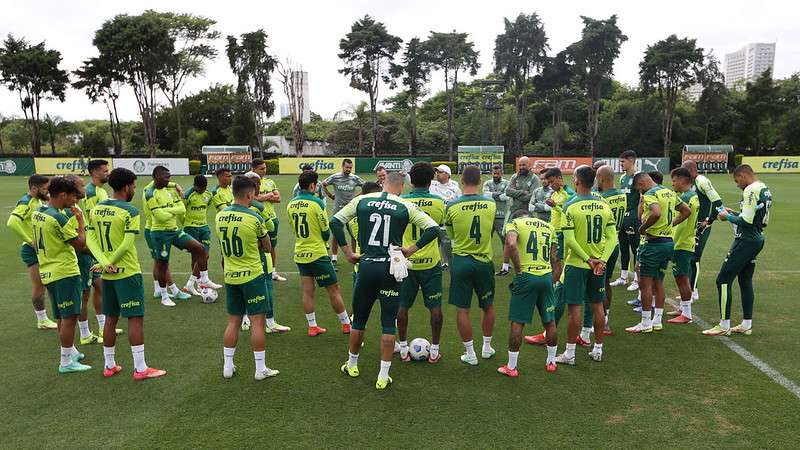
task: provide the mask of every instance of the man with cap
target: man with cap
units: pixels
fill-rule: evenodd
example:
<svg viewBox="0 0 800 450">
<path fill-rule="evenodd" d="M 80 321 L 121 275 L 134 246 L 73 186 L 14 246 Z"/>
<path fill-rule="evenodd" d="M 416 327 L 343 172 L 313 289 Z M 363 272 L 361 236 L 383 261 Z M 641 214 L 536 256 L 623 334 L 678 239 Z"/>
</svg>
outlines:
<svg viewBox="0 0 800 450">
<path fill-rule="evenodd" d="M 436 179 L 431 182 L 430 191 L 432 194 L 437 195 L 443 199 L 446 204 L 460 197 L 462 193 L 458 183 L 451 179 L 451 170 L 449 166 L 442 164 L 436 167 Z M 444 231 L 440 235 L 440 245 L 442 253 L 442 258 L 443 262 L 442 267 L 445 271 L 449 267 L 452 251 L 452 243 Z"/>
</svg>

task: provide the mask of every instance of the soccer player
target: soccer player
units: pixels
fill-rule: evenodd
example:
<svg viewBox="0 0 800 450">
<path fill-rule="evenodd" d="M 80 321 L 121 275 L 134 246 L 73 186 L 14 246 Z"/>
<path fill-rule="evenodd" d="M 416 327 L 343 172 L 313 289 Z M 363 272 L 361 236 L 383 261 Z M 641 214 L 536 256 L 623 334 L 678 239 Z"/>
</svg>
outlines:
<svg viewBox="0 0 800 450">
<path fill-rule="evenodd" d="M 48 201 L 48 189 L 49 179 L 45 176 L 34 174 L 28 178 L 28 192 L 17 202 L 8 219 L 7 225 L 22 242 L 20 256 L 28 271 L 32 286 L 32 304 L 37 320 L 37 328 L 42 330 L 57 329 L 57 324 L 48 318 L 44 300 L 45 288 L 40 277 L 38 260 L 31 232 L 32 227 L 31 214 Z"/>
<path fill-rule="evenodd" d="M 689 217 L 690 209 L 675 192 L 656 183 L 650 174 L 640 172 L 634 176 L 634 188 L 642 194 L 642 222 L 639 228 L 639 233 L 645 241 L 638 249 L 639 275 L 639 283 L 642 319 L 639 323 L 625 329 L 631 333 L 649 333 L 663 329 L 662 321 L 665 296 L 663 281 L 666 269 L 673 256 L 674 247 L 673 236 L 675 227 Z M 652 300 L 655 295 L 655 307 L 651 317 Z M 678 216 L 674 216 L 677 210 Z"/>
<path fill-rule="evenodd" d="M 627 195 L 626 204 L 627 208 L 619 235 L 621 274 L 619 278 L 611 283 L 612 287 L 628 285 L 629 267 L 635 267 L 640 237 L 638 233 L 640 225 L 638 212 L 641 193 L 635 188 L 633 180 L 637 173 L 636 166 L 637 154 L 632 150 L 626 150 L 620 154 L 619 158 L 623 173 L 620 179 L 620 190 Z M 639 289 L 638 282 L 634 271 L 634 280 L 627 289 L 630 293 Z"/>
<path fill-rule="evenodd" d="M 160 287 L 161 305 L 173 308 L 175 304 L 170 297 L 170 291 L 167 286 L 170 251 L 173 246 L 191 253 L 193 261 L 196 261 L 201 270 L 207 267 L 208 253 L 202 244 L 177 227 L 177 218 L 187 211 L 180 195 L 175 195 L 168 187 L 171 175 L 169 170 L 163 166 L 156 166 L 153 171 L 154 185 L 145 192 L 145 200 L 152 216 L 151 235 L 151 241 L 155 250 L 154 270 Z M 188 294 L 178 290 L 174 298 L 190 298 Z M 184 296 L 178 297 L 178 293 Z"/>
<path fill-rule="evenodd" d="M 550 224 L 540 219 L 530 217 L 529 212 L 524 210 L 515 212 L 510 222 L 506 226 L 506 253 L 510 256 L 516 274 L 510 286 L 511 296 L 509 308 L 509 318 L 511 325 L 508 348 L 508 363 L 497 369 L 499 373 L 512 377 L 520 375 L 517 366 L 524 325 L 532 322 L 534 309 L 538 310 L 546 334 L 548 355 L 546 361 L 545 370 L 552 373 L 556 371 L 557 334 L 554 315 L 555 309 L 551 260 L 556 256 L 557 244 L 555 232 Z"/>
<path fill-rule="evenodd" d="M 755 261 L 764 245 L 763 229 L 767 227 L 772 200 L 772 195 L 768 187 L 756 178 L 751 166 L 744 164 L 736 168 L 733 175 L 737 186 L 744 191 L 740 213 L 727 208 L 720 210 L 718 216 L 720 220 L 731 222 L 735 227 L 735 238 L 716 279 L 720 312 L 720 323 L 711 328 L 703 331 L 703 335 L 727 335 L 731 333 L 752 334 L 753 307 L 755 299 L 752 280 L 755 269 Z M 743 312 L 742 324 L 730 328 L 733 281 L 738 278 Z"/>
<path fill-rule="evenodd" d="M 431 337 L 430 355 L 427 362 L 436 363 L 442 358 L 439 352 L 441 331 L 443 322 L 442 307 L 442 278 L 441 259 L 437 239 L 422 247 L 409 259 L 411 266 L 407 276 L 400 285 L 400 307 L 397 314 L 397 325 L 401 360 L 410 361 L 408 342 L 408 325 L 409 311 L 415 302 L 417 292 L 421 289 L 425 307 L 430 311 Z M 445 204 L 441 198 L 430 193 L 429 186 L 435 175 L 434 167 L 429 162 L 419 162 L 414 164 L 409 172 L 412 186 L 411 192 L 400 197 L 415 205 L 439 225 L 444 222 Z M 403 246 L 408 247 L 417 242 L 421 233 L 415 224 L 409 224 L 403 235 Z"/>
<path fill-rule="evenodd" d="M 380 165 L 375 168 L 376 179 L 376 183 L 380 186 L 383 187 L 384 184 L 386 179 L 387 173 L 386 168 L 381 165 Z"/>
<path fill-rule="evenodd" d="M 510 215 L 508 202 L 510 198 L 506 193 L 509 184 L 508 180 L 503 179 L 502 165 L 497 164 L 492 167 L 492 178 L 483 183 L 483 195 L 489 197 L 495 201 L 496 208 L 495 218 L 493 224 L 492 233 L 497 235 L 503 246 L 505 243 L 504 229 L 506 222 L 506 215 Z M 507 255 L 504 254 L 504 261 L 502 267 L 495 275 L 500 276 L 506 276 L 509 272 L 509 261 Z"/>
<path fill-rule="evenodd" d="M 688 160 L 681 165 L 688 170 L 692 175 L 694 183 L 693 189 L 697 195 L 699 203 L 699 209 L 697 219 L 696 237 L 697 241 L 692 262 L 692 269 L 690 283 L 693 291 L 692 296 L 693 301 L 699 299 L 699 293 L 697 283 L 700 267 L 700 262 L 707 242 L 711 233 L 711 226 L 717 217 L 718 211 L 724 205 L 719 194 L 718 194 L 710 180 L 704 175 L 698 173 L 696 161 Z"/>
<path fill-rule="evenodd" d="M 491 358 L 496 352 L 491 346 L 495 315 L 493 302 L 495 285 L 491 238 L 496 206 L 493 200 L 480 195 L 480 169 L 476 166 L 466 166 L 460 178 L 464 188 L 464 194 L 448 204 L 445 215 L 445 225 L 447 233 L 453 243 L 453 257 L 448 302 L 457 307 L 457 326 L 466 352 L 461 357 L 461 361 L 470 365 L 477 365 L 478 361 L 474 348 L 472 327 L 469 316 L 473 292 L 477 295 L 479 307 L 483 310 L 482 322 L 483 342 L 481 356 L 485 359 Z"/>
<path fill-rule="evenodd" d="M 581 323 L 581 306 L 589 301 L 594 319 L 594 330 L 604 329 L 605 272 L 607 262 L 616 247 L 617 241 L 616 225 L 610 206 L 604 201 L 591 194 L 596 172 L 590 166 L 581 166 L 575 169 L 572 180 L 577 194 L 563 206 L 563 228 L 565 249 L 563 292 L 564 300 L 567 306 L 569 318 L 566 349 L 555 361 L 560 364 L 575 365 L 575 347 Z M 588 356 L 597 362 L 602 361 L 604 333 L 599 332 L 595 334 L 595 344 Z"/>
<path fill-rule="evenodd" d="M 343 334 L 350 334 L 351 323 L 343 302 L 336 274 L 327 251 L 327 242 L 330 237 L 329 223 L 323 204 L 312 194 L 317 190 L 318 176 L 316 172 L 311 171 L 300 174 L 298 181 L 302 192 L 288 203 L 287 210 L 291 226 L 295 236 L 294 259 L 299 271 L 303 293 L 303 306 L 308 325 L 307 335 L 311 337 L 317 336 L 326 332 L 325 328 L 318 326 L 316 319 L 314 301 L 315 283 L 327 291 L 331 305 L 341 324 Z"/>
<path fill-rule="evenodd" d="M 596 172 L 596 180 L 597 190 L 610 207 L 617 231 L 618 233 L 621 229 L 627 207 L 627 195 L 619 189 L 615 188 L 614 174 L 613 169 L 607 165 L 601 165 Z M 619 245 L 618 242 L 607 262 L 605 274 L 605 300 L 604 304 L 605 314 L 605 322 L 603 331 L 605 335 L 613 335 L 608 325 L 610 306 L 613 299 L 613 290 L 611 285 L 614 268 L 619 255 Z M 584 319 L 584 329 L 589 326 Z M 582 330 L 582 337 L 585 330 Z"/>
<path fill-rule="evenodd" d="M 87 234 L 87 245 L 98 262 L 92 269 L 101 274 L 103 286 L 102 294 L 103 312 L 107 318 L 103 332 L 104 377 L 111 377 L 121 372 L 122 368 L 115 359 L 116 328 L 120 315 L 128 320 L 128 338 L 134 361 L 133 380 L 142 380 L 163 377 L 167 371 L 147 366 L 145 358 L 143 325 L 144 307 L 144 286 L 135 243 L 140 226 L 140 213 L 130 202 L 134 197 L 136 189 L 136 175 L 130 170 L 123 168 L 113 169 L 107 181 L 113 190 L 112 198 L 97 203 L 88 213 Z"/>
<path fill-rule="evenodd" d="M 457 182 L 451 179 L 451 170 L 449 166 L 442 164 L 435 168 L 436 174 L 436 179 L 432 181 L 430 189 L 431 193 L 440 197 L 444 200 L 446 204 L 453 201 L 462 195 L 461 190 Z M 449 237 L 444 230 L 441 230 L 439 240 L 440 248 L 442 255 L 443 265 L 442 263 L 443 270 L 447 270 L 451 261 L 452 255 L 452 243 Z"/>
<path fill-rule="evenodd" d="M 518 160 L 518 170 L 510 179 L 506 193 L 512 200 L 510 207 L 509 213 L 512 214 L 518 211 L 528 211 L 530 201 L 533 191 L 539 186 L 540 182 L 539 178 L 530 168 L 530 161 L 528 157 L 524 156 Z"/>
<path fill-rule="evenodd" d="M 201 244 L 208 254 L 211 243 L 211 233 L 208 223 L 207 214 L 212 195 L 207 189 L 207 179 L 202 175 L 196 175 L 191 188 L 184 193 L 183 200 L 186 211 L 183 220 L 183 231 Z M 220 289 L 222 286 L 210 280 L 207 263 L 199 260 L 197 256 L 192 255 L 191 275 L 182 291 L 198 296 L 202 296 L 197 287 L 203 288 Z"/>
<path fill-rule="evenodd" d="M 81 298 L 83 289 L 76 252 L 85 251 L 85 222 L 81 211 L 75 207 L 81 192 L 74 179 L 63 177 L 54 177 L 49 184 L 49 202 L 31 213 L 32 231 L 32 241 L 38 259 L 41 282 L 46 286 L 51 300 L 54 316 L 58 322 L 60 348 L 60 358 L 59 373 L 82 372 L 92 368 L 80 363 L 84 356 L 75 349 L 74 344 L 76 322 L 81 310 Z M 63 211 L 68 209 L 75 217 L 76 226 Z"/>
<path fill-rule="evenodd" d="M 358 218 L 354 217 L 345 227 L 350 239 L 351 245 L 351 251 L 356 254 L 360 253 L 358 241 Z M 359 196 L 361 195 L 378 192 L 382 192 L 382 187 L 375 182 L 369 181 L 362 186 Z M 358 262 L 353 264 L 353 285 L 354 287 L 357 280 L 358 270 Z M 396 345 L 395 353 L 399 353 L 399 344 Z"/>
<path fill-rule="evenodd" d="M 154 283 L 154 289 L 153 298 L 161 300 L 161 289 L 158 281 L 155 261 L 156 259 L 157 250 L 153 242 L 151 229 L 152 225 L 152 214 L 149 209 L 147 199 L 145 193 L 155 185 L 152 179 L 148 184 L 144 186 L 142 193 L 142 212 L 145 218 L 144 233 L 145 241 L 150 252 L 151 259 L 154 261 L 152 275 Z M 172 278 L 169 270 L 167 270 L 167 280 L 169 293 L 170 297 L 185 300 L 191 298 L 190 294 L 181 291 L 175 284 Z M 182 199 L 183 195 L 182 188 L 176 183 L 170 181 L 166 187 L 177 197 Z"/>
<path fill-rule="evenodd" d="M 255 362 L 255 380 L 261 380 L 279 375 L 279 371 L 268 368 L 265 362 L 265 334 L 260 331 L 265 329 L 265 315 L 267 308 L 266 276 L 261 263 L 261 254 L 268 250 L 268 235 L 264 227 L 264 218 L 248 208 L 256 196 L 256 186 L 248 177 L 238 176 L 233 181 L 233 204 L 223 209 L 216 217 L 216 229 L 224 262 L 224 278 L 226 290 L 227 311 L 229 315 L 228 323 L 225 329 L 223 355 L 224 359 L 223 378 L 231 378 L 235 372 L 234 357 L 243 316 L 247 314 L 256 331 L 249 333 Z"/>
<path fill-rule="evenodd" d="M 270 248 L 271 268 L 270 276 L 273 281 L 286 281 L 286 278 L 280 275 L 275 269 L 277 262 L 276 248 L 278 241 L 279 220 L 275 211 L 274 205 L 281 202 L 281 196 L 276 184 L 272 179 L 266 177 L 267 173 L 266 164 L 263 160 L 257 158 L 252 161 L 252 171 L 259 175 L 260 179 L 259 191 L 257 195 L 256 200 L 262 204 L 266 210 L 266 214 L 272 217 L 273 226 L 269 233 L 271 244 Z"/>
<path fill-rule="evenodd" d="M 233 196 L 231 184 L 232 180 L 232 173 L 230 169 L 226 168 L 218 168 L 215 172 L 218 184 L 211 190 L 212 196 L 209 205 L 211 207 L 218 213 L 232 204 L 233 200 Z"/>
<path fill-rule="evenodd" d="M 382 192 L 361 195 L 352 201 L 334 216 L 331 222 L 331 228 L 343 252 L 351 263 L 359 262 L 359 274 L 353 292 L 353 326 L 349 341 L 349 360 L 339 368 L 350 377 L 359 377 L 358 359 L 365 328 L 374 303 L 379 300 L 381 312 L 380 317 L 382 331 L 380 355 L 380 369 L 375 387 L 380 390 L 386 389 L 392 382 L 389 372 L 394 351 L 397 312 L 399 307 L 400 283 L 404 278 L 402 273 L 395 271 L 407 268 L 405 259 L 434 240 L 440 231 L 436 222 L 412 204 L 398 197 L 403 191 L 405 176 L 399 172 L 387 173 Z M 347 244 L 344 228 L 354 218 L 358 219 L 358 238 L 361 254 L 356 256 Z M 409 247 L 401 247 L 405 230 L 408 225 L 416 226 L 420 233 L 418 241 Z"/>
<path fill-rule="evenodd" d="M 345 158 L 342 163 L 342 170 L 327 177 L 322 183 L 323 189 L 328 198 L 334 200 L 333 213 L 334 215 L 354 198 L 356 194 L 356 188 L 361 186 L 365 183 L 359 176 L 352 174 L 353 166 L 352 160 Z M 338 247 L 335 238 L 331 244 L 331 262 L 336 267 L 338 254 Z M 331 184 L 335 190 L 333 194 L 328 190 Z"/>
<path fill-rule="evenodd" d="M 673 266 L 673 274 L 680 293 L 680 310 L 678 316 L 668 320 L 668 323 L 681 324 L 692 323 L 692 317 L 691 307 L 692 301 L 692 290 L 690 282 L 690 278 L 696 242 L 695 233 L 699 208 L 699 201 L 698 196 L 692 188 L 692 181 L 691 172 L 683 166 L 673 170 L 671 174 L 673 189 L 680 195 L 681 201 L 689 207 L 690 214 L 687 219 L 674 228 L 674 252 L 672 260 Z"/>
</svg>

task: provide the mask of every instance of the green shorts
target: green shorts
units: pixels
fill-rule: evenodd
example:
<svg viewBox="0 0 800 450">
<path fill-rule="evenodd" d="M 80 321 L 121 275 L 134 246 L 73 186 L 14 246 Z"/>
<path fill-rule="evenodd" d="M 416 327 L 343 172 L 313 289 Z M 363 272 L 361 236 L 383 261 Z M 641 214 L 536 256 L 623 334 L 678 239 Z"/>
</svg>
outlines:
<svg viewBox="0 0 800 450">
<path fill-rule="evenodd" d="M 83 289 L 80 275 L 75 275 L 51 282 L 46 285 L 51 301 L 51 305 L 55 319 L 63 319 L 80 315 L 81 309 L 81 301 Z"/>
<path fill-rule="evenodd" d="M 400 285 L 389 272 L 389 262 L 361 261 L 359 265 L 359 271 L 353 291 L 352 307 L 353 315 L 352 329 L 364 331 L 374 303 L 378 301 L 380 305 L 380 318 L 382 333 L 394 335 L 396 331 L 396 319 L 400 304 Z"/>
<path fill-rule="evenodd" d="M 581 305 L 587 302 L 592 303 L 599 303 L 605 301 L 605 275 L 598 276 L 593 273 L 591 269 L 566 265 L 564 275 L 563 292 L 564 300 L 567 305 Z"/>
<path fill-rule="evenodd" d="M 143 278 L 141 273 L 124 278 L 113 280 L 103 280 L 102 299 L 102 308 L 103 314 L 110 316 L 120 316 L 128 318 L 133 317 L 140 317 L 144 316 L 144 297 Z"/>
<path fill-rule="evenodd" d="M 683 276 L 691 277 L 694 256 L 694 252 L 686 250 L 676 250 L 673 252 L 672 263 L 672 271 L 674 277 Z"/>
<path fill-rule="evenodd" d="M 26 265 L 26 267 L 30 267 L 38 264 L 38 257 L 35 249 L 28 244 L 26 243 L 21 245 L 20 254 L 22 260 Z"/>
<path fill-rule="evenodd" d="M 471 308 L 473 290 L 477 296 L 480 308 L 485 308 L 493 303 L 495 284 L 494 267 L 492 262 L 481 262 L 470 256 L 454 255 L 452 261 L 448 303 L 460 308 Z"/>
<path fill-rule="evenodd" d="M 94 280 L 101 277 L 101 273 L 95 272 L 91 272 L 91 268 L 97 263 L 92 255 L 81 253 L 77 255 L 78 263 L 81 275 L 81 280 L 84 291 L 89 290 L 92 286 Z"/>
<path fill-rule="evenodd" d="M 152 239 L 152 231 L 149 229 L 145 228 L 144 231 L 144 238 L 148 248 L 150 251 L 150 255 L 153 260 L 157 259 L 156 256 L 156 252 Z"/>
<path fill-rule="evenodd" d="M 557 247 L 557 256 L 559 260 L 563 260 L 565 247 L 564 235 L 562 231 L 557 231 L 556 233 L 558 246 Z"/>
<path fill-rule="evenodd" d="M 666 269 L 673 256 L 673 241 L 669 238 L 655 238 L 645 242 L 639 246 L 637 258 L 639 262 L 639 268 L 640 276 L 653 278 L 659 280 L 664 280 Z"/>
<path fill-rule="evenodd" d="M 277 246 L 278 240 L 278 235 L 280 220 L 276 217 L 272 219 L 272 221 L 274 226 L 274 230 L 269 232 L 268 233 L 271 245 L 273 249 Z"/>
<path fill-rule="evenodd" d="M 267 276 L 263 274 L 243 284 L 225 284 L 227 311 L 231 315 L 242 316 L 246 314 L 250 316 L 264 314 L 267 312 L 267 290 L 265 278 Z"/>
<path fill-rule="evenodd" d="M 211 243 L 211 232 L 208 226 L 192 227 L 183 227 L 183 231 L 194 239 L 201 243 L 207 252 L 209 250 Z"/>
<path fill-rule="evenodd" d="M 155 255 L 153 259 L 164 261 L 169 261 L 170 251 L 173 245 L 174 246 L 180 249 L 186 249 L 189 242 L 194 240 L 191 236 L 180 230 L 175 231 L 151 231 L 151 238 L 152 245 L 151 250 L 153 250 Z"/>
<path fill-rule="evenodd" d="M 551 274 L 541 275 L 536 275 L 525 273 L 520 273 L 514 277 L 509 287 L 511 292 L 509 311 L 509 320 L 513 322 L 528 324 L 533 320 L 534 307 L 538 310 L 543 325 L 555 320 L 555 301 Z"/>
<path fill-rule="evenodd" d="M 409 270 L 407 278 L 403 280 L 400 286 L 400 307 L 404 309 L 409 309 L 413 306 L 418 292 L 421 288 L 425 307 L 429 309 L 440 308 L 442 303 L 442 269 L 440 264 L 429 269 L 417 270 Z"/>
<path fill-rule="evenodd" d="M 337 283 L 337 279 L 336 272 L 329 256 L 323 256 L 316 260 L 309 263 L 296 263 L 301 277 L 313 277 L 320 287 L 326 287 Z"/>
<path fill-rule="evenodd" d="M 614 269 L 618 259 L 620 250 L 619 245 L 617 245 L 608 260 L 606 264 L 605 277 L 607 280 L 611 280 L 613 276 Z"/>
</svg>

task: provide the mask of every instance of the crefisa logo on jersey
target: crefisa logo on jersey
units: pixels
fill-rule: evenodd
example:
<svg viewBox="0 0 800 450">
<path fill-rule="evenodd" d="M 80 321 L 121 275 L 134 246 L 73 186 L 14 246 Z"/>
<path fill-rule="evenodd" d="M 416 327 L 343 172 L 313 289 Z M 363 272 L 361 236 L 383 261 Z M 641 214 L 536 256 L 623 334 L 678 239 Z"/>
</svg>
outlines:
<svg viewBox="0 0 800 450">
<path fill-rule="evenodd" d="M 367 206 L 374 207 L 378 209 L 386 209 L 397 210 L 397 205 L 391 202 L 389 202 L 384 200 L 382 201 L 371 201 L 367 203 Z"/>
<path fill-rule="evenodd" d="M 4 161 L 0 161 L 0 172 L 6 173 L 9 174 L 13 174 L 16 172 L 17 168 L 16 163 L 12 160 L 8 160 Z"/>
</svg>

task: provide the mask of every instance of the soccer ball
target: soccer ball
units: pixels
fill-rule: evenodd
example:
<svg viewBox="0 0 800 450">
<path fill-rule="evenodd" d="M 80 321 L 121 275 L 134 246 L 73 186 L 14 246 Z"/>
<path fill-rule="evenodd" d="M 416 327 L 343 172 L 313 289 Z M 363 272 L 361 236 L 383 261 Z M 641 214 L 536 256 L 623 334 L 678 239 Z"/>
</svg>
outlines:
<svg viewBox="0 0 800 450">
<path fill-rule="evenodd" d="M 423 361 L 428 359 L 430 349 L 430 345 L 429 341 L 423 338 L 416 338 L 411 341 L 409 348 L 409 353 L 412 360 L 419 361 Z"/>
<path fill-rule="evenodd" d="M 204 287 L 199 290 L 201 297 L 201 302 L 208 304 L 213 303 L 217 300 L 218 296 L 217 291 L 208 287 Z"/>
</svg>

